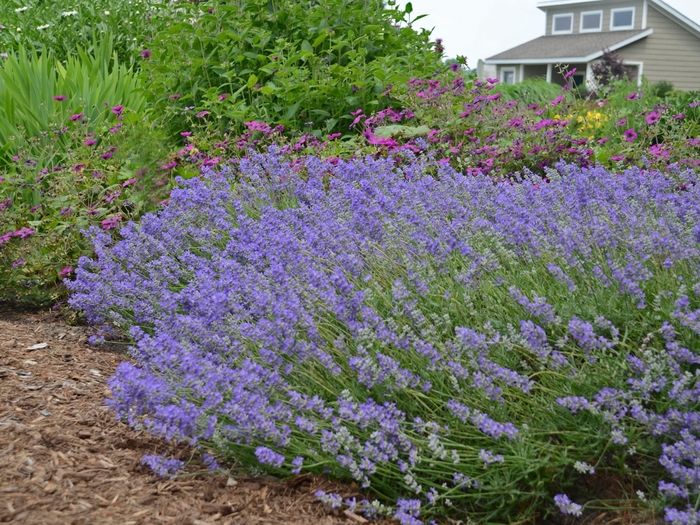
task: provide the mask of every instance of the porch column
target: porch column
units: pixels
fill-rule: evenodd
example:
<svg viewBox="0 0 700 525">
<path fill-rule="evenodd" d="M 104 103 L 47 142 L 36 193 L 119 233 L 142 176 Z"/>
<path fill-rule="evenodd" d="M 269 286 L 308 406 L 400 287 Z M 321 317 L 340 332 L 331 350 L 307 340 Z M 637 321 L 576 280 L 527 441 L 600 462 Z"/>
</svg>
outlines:
<svg viewBox="0 0 700 525">
<path fill-rule="evenodd" d="M 525 72 L 525 66 L 526 65 L 522 64 L 520 66 L 520 75 L 519 82 L 521 82 L 525 80 L 524 76 Z"/>
<path fill-rule="evenodd" d="M 551 83 L 552 81 L 553 66 L 550 62 L 548 65 L 547 63 L 547 72 L 546 81 Z"/>
<path fill-rule="evenodd" d="M 591 62 L 589 62 L 586 66 L 586 74 L 585 83 L 587 87 L 592 88 L 594 87 L 594 81 Z"/>
</svg>

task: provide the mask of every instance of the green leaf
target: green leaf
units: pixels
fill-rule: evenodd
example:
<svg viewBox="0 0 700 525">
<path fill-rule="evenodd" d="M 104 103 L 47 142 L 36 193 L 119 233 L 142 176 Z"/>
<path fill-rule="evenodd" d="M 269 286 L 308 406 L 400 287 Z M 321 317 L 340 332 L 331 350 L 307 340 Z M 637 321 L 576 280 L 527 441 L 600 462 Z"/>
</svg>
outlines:
<svg viewBox="0 0 700 525">
<path fill-rule="evenodd" d="M 251 74 L 247 82 L 247 86 L 249 89 L 254 87 L 258 82 L 258 78 L 255 74 Z"/>
<path fill-rule="evenodd" d="M 306 40 L 304 40 L 301 45 L 302 52 L 303 51 L 313 53 L 313 48 L 311 44 Z"/>
<path fill-rule="evenodd" d="M 411 2 L 407 2 L 407 3 L 404 10 L 405 13 L 408 14 L 412 13 L 413 9 L 412 3 Z"/>
</svg>

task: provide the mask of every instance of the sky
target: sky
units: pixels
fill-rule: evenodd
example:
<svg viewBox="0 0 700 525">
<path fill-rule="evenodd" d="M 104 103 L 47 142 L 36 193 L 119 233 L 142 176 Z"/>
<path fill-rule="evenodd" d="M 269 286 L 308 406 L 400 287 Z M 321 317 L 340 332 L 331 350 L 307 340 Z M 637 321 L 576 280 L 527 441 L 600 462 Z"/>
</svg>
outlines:
<svg viewBox="0 0 700 525">
<path fill-rule="evenodd" d="M 469 68 L 476 68 L 479 59 L 484 59 L 535 38 L 544 34 L 545 18 L 544 12 L 537 8 L 538 0 L 411 0 L 414 16 L 425 14 L 430 15 L 414 23 L 414 27 L 419 28 L 433 29 L 432 39 L 442 38 L 446 57 L 452 58 L 458 55 L 466 56 Z M 700 0 L 665 0 L 666 3 L 700 25 Z M 405 6 L 405 1 L 398 0 L 401 6 Z"/>
</svg>

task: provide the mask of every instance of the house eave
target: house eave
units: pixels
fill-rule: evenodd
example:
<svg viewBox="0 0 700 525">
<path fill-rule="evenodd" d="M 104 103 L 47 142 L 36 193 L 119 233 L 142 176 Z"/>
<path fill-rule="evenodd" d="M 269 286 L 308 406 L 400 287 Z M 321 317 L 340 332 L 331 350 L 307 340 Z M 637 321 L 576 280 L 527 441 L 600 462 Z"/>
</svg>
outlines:
<svg viewBox="0 0 700 525">
<path fill-rule="evenodd" d="M 547 57 L 523 59 L 486 59 L 483 63 L 491 65 L 510 65 L 523 64 L 527 65 L 565 63 L 587 63 L 600 58 L 604 53 L 604 49 L 586 56 L 574 57 Z M 633 43 L 649 36 L 654 33 L 652 27 L 638 34 L 617 43 L 608 48 L 609 51 L 615 51 Z"/>
</svg>

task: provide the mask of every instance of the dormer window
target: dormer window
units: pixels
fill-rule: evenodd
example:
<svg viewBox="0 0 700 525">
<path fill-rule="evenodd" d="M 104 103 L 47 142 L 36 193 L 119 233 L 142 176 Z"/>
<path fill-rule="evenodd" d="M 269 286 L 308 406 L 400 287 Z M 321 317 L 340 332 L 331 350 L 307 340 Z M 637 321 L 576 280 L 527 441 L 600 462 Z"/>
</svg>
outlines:
<svg viewBox="0 0 700 525">
<path fill-rule="evenodd" d="M 610 30 L 625 30 L 634 29 L 635 7 L 626 8 L 611 9 L 611 23 Z"/>
<path fill-rule="evenodd" d="M 552 34 L 571 34 L 573 31 L 573 12 L 568 14 L 559 14 L 553 15 Z"/>
<path fill-rule="evenodd" d="M 603 11 L 592 11 L 581 13 L 580 31 L 581 33 L 592 32 L 598 32 L 602 31 L 602 25 Z"/>
</svg>

